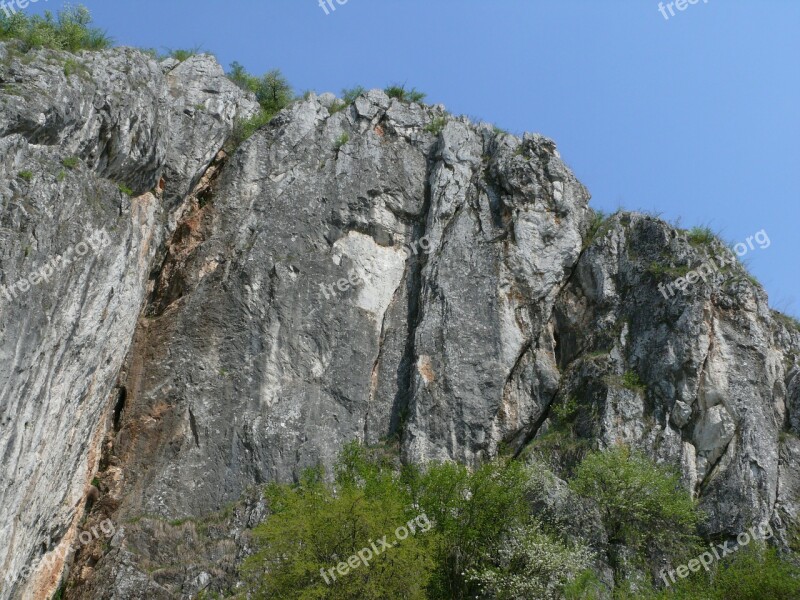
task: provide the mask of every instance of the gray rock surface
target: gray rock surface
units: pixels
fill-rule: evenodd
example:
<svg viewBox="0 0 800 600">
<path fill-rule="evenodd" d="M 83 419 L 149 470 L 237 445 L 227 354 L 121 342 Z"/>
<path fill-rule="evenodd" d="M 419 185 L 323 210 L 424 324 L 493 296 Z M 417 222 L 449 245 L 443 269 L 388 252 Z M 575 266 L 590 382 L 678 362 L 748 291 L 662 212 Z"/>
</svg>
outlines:
<svg viewBox="0 0 800 600">
<path fill-rule="evenodd" d="M 60 580 L 62 563 L 20 577 L 23 567 L 64 546 L 99 516 L 110 516 L 118 528 L 107 549 L 100 541 L 71 560 L 69 598 L 184 598 L 236 586 L 235 563 L 250 550 L 247 532 L 265 512 L 256 495 L 242 500 L 245 491 L 269 481 L 292 481 L 306 466 L 331 463 L 344 442 L 397 440 L 404 461 L 455 459 L 472 465 L 505 449 L 520 454 L 553 428 L 551 405 L 577 399 L 579 449 L 625 442 L 681 469 L 686 483 L 710 515 L 708 534 L 728 536 L 767 519 L 784 528 L 782 543 L 790 545 L 799 514 L 800 331 L 769 310 L 765 294 L 738 265 L 729 265 L 686 293 L 666 299 L 657 287 L 725 249 L 716 242 L 696 244 L 682 231 L 647 215 L 619 214 L 599 225 L 588 207 L 589 194 L 563 163 L 552 141 L 534 134 L 520 138 L 446 114 L 443 108 L 403 103 L 373 89 L 339 112 L 330 93 L 295 102 L 229 156 L 221 151 L 236 118 L 256 112 L 255 100 L 231 84 L 211 56 L 157 63 L 137 51 L 122 49 L 73 57 L 45 50 L 21 57 L 0 44 L 0 269 L 6 286 L 97 228 L 107 230 L 111 244 L 59 271 L 20 299 L 0 298 L 0 569 L 17 581 L 2 588 L 0 599 L 50 593 Z M 606 540 L 592 507 L 577 506 L 557 478 L 552 496 L 531 503 L 568 521 L 571 507 L 595 548 Z M 86 488 L 95 476 L 100 493 L 83 524 Z M 575 456 L 554 452 L 551 463 L 568 470 Z M 61 165 L 71 155 L 81 159 L 73 169 Z M 133 198 L 119 192 L 118 183 L 134 190 Z"/>
<path fill-rule="evenodd" d="M 219 148 L 205 146 L 209 140 L 219 146 L 230 133 L 236 111 L 253 112 L 255 103 L 225 78 L 220 66 L 211 57 L 196 57 L 163 75 L 159 65 L 138 51 L 122 49 L 76 56 L 47 50 L 21 54 L 10 44 L 0 44 L 0 271 L 0 496 L 0 581 L 0 597 L 43 597 L 57 586 L 62 561 L 43 562 L 39 559 L 59 555 L 74 539 L 83 510 L 85 495 L 99 462 L 107 415 L 114 409 L 108 400 L 131 342 L 147 292 L 149 275 L 168 226 L 159 182 L 163 176 L 180 194 L 210 163 Z M 186 103 L 205 102 L 207 114 L 187 120 Z M 132 197 L 119 190 L 121 186 L 133 189 Z"/>
</svg>

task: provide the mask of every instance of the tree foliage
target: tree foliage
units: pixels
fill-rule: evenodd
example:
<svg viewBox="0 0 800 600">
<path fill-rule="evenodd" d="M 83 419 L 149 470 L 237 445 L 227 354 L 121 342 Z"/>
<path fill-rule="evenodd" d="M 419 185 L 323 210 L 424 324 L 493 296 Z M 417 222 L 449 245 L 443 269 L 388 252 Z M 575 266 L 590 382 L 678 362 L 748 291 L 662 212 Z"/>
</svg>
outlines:
<svg viewBox="0 0 800 600">
<path fill-rule="evenodd" d="M 624 446 L 618 446 L 608 450 L 590 453 L 580 464 L 570 485 L 575 492 L 596 502 L 609 540 L 611 565 L 616 569 L 620 567 L 617 549 L 624 546 L 636 552 L 642 560 L 655 549 L 668 556 L 680 556 L 694 549 L 698 542 L 696 531 L 700 516 L 696 503 L 681 485 L 678 473 L 669 468 L 653 464 L 647 457 Z"/>
<path fill-rule="evenodd" d="M 259 129 L 270 122 L 275 115 L 293 101 L 294 97 L 292 88 L 288 81 L 278 69 L 272 70 L 260 77 L 252 75 L 239 62 L 232 62 L 227 77 L 243 90 L 253 92 L 262 109 L 255 115 L 246 119 L 237 119 L 232 136 L 227 145 L 227 148 L 230 152 L 251 136 Z"/>
<path fill-rule="evenodd" d="M 420 598 L 433 599 L 474 598 L 528 598 L 530 590 L 550 590 L 553 594 L 587 565 L 588 550 L 569 546 L 545 532 L 530 516 L 526 497 L 529 467 L 514 461 L 493 461 L 473 470 L 451 463 L 401 468 L 356 444 L 346 446 L 335 466 L 332 483 L 326 483 L 322 469 L 308 471 L 297 485 L 271 485 L 267 491 L 271 516 L 255 530 L 257 553 L 248 560 L 243 569 L 253 598 Z M 398 528 L 423 514 L 430 530 L 416 532 L 373 559 L 367 567 L 361 565 L 326 585 L 320 572 L 343 562 L 385 535 L 391 543 Z"/>
</svg>

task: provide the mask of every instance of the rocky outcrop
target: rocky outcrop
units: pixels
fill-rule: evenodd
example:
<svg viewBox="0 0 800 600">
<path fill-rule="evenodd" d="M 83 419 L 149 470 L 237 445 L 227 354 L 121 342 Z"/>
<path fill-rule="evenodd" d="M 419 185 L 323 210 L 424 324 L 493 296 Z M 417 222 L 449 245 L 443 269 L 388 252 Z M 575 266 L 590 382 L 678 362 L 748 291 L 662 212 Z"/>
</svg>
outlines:
<svg viewBox="0 0 800 600">
<path fill-rule="evenodd" d="M 658 287 L 726 250 L 716 242 L 702 242 L 646 214 L 618 214 L 600 224 L 588 207 L 589 195 L 561 160 L 553 142 L 538 135 L 512 136 L 447 114 L 442 107 L 407 104 L 372 90 L 341 111 L 330 94 L 298 100 L 229 156 L 222 150 L 236 117 L 254 114 L 256 103 L 230 83 L 210 56 L 158 63 L 135 51 L 122 49 L 80 57 L 81 73 L 65 75 L 64 55 L 41 52 L 28 62 L 5 56 L 2 122 L 2 268 L 7 286 L 93 228 L 109 232 L 110 245 L 11 303 L 0 296 L 2 323 L 0 533 L 3 571 L 15 575 L 101 516 L 111 517 L 117 529 L 107 548 L 99 542 L 77 554 L 67 598 L 191 598 L 200 591 L 234 588 L 236 562 L 249 551 L 247 531 L 265 513 L 256 493 L 242 494 L 269 481 L 291 481 L 308 465 L 330 464 L 345 441 L 394 442 L 404 461 L 453 460 L 474 464 L 503 450 L 522 456 L 556 427 L 568 404 L 582 448 L 627 443 L 682 469 L 685 481 L 710 515 L 707 535 L 725 537 L 766 519 L 784 527 L 787 546 L 798 518 L 799 333 L 769 310 L 764 292 L 732 261 L 684 294 L 664 295 Z M 53 589 L 61 564 L 5 587 L 1 598 Z M 574 502 L 561 482 L 553 479 L 553 494 L 531 502 L 564 523 Z M 580 506 L 579 522 L 597 548 L 606 541 L 592 508 Z M 94 477 L 100 494 L 82 524 L 84 490 Z M 553 463 L 569 469 L 571 457 L 554 451 Z M 60 164 L 71 155 L 81 158 L 74 170 Z"/>
<path fill-rule="evenodd" d="M 2 596 L 43 597 L 57 586 L 66 549 L 74 541 L 83 513 L 85 496 L 99 462 L 106 418 L 115 406 L 107 401 L 128 351 L 147 292 L 150 270 L 170 226 L 159 180 L 168 172 L 177 195 L 203 172 L 217 152 L 205 146 L 209 139 L 220 144 L 230 134 L 235 113 L 251 114 L 257 105 L 224 77 L 221 67 L 210 57 L 196 57 L 170 70 L 130 48 L 75 56 L 46 50 L 20 55 L 13 44 L 0 45 L 0 103 L 0 265 L 2 269 L 0 304 L 0 567 Z M 203 116 L 188 124 L 186 102 L 206 101 Z M 204 92 L 196 90 L 198 80 L 203 82 Z"/>
</svg>

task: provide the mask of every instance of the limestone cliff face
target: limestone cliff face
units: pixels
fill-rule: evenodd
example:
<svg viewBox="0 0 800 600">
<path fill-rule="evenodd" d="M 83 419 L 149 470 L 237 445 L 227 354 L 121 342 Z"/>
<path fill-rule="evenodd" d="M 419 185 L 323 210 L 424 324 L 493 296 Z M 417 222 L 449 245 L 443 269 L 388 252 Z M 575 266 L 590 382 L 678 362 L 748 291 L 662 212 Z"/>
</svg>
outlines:
<svg viewBox="0 0 800 600">
<path fill-rule="evenodd" d="M 800 333 L 769 311 L 765 294 L 736 264 L 716 272 L 690 292 L 666 299 L 657 288 L 669 275 L 727 251 L 715 242 L 698 247 L 681 231 L 646 215 L 622 214 L 593 227 L 588 193 L 562 161 L 552 141 L 536 135 L 513 136 L 445 114 L 444 108 L 404 104 L 378 91 L 367 92 L 343 111 L 332 110 L 332 95 L 313 96 L 292 105 L 230 155 L 221 151 L 236 118 L 254 114 L 256 102 L 230 83 L 210 56 L 158 63 L 128 48 L 79 56 L 78 72 L 65 76 L 65 55 L 44 51 L 21 59 L 0 45 L 0 202 L 0 285 L 10 286 L 97 229 L 108 233 L 108 243 L 13 298 L 0 296 L 0 569 L 6 578 L 0 597 L 41 597 L 57 586 L 64 561 L 45 561 L 99 518 L 111 517 L 117 530 L 108 544 L 92 543 L 71 559 L 69 598 L 190 598 L 216 580 L 235 586 L 235 563 L 248 552 L 246 531 L 264 515 L 255 487 L 268 481 L 293 479 L 306 465 L 331 462 L 344 441 L 397 439 L 403 460 L 454 459 L 473 464 L 507 449 L 520 455 L 551 426 L 550 408 L 561 402 L 578 401 L 583 438 L 602 447 L 623 442 L 679 467 L 710 515 L 708 535 L 726 536 L 767 519 L 789 531 L 798 524 L 800 439 Z M 232 503 L 238 503 L 199 540 L 196 526 L 169 521 L 206 518 Z M 86 488 L 95 479 L 100 492 L 84 520 Z"/>
</svg>

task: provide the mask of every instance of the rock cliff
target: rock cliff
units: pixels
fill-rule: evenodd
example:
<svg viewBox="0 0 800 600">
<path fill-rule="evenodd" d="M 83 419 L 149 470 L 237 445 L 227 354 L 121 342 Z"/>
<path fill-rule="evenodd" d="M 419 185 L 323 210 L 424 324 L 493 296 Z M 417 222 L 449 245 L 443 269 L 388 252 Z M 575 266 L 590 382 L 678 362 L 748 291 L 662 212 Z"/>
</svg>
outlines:
<svg viewBox="0 0 800 600">
<path fill-rule="evenodd" d="M 554 430 L 551 408 L 573 402 L 580 439 L 603 448 L 621 442 L 678 467 L 708 514 L 708 538 L 734 535 L 754 522 L 773 522 L 789 547 L 800 518 L 800 330 L 769 308 L 765 292 L 735 261 L 726 262 L 686 293 L 664 294 L 659 286 L 730 250 L 715 240 L 701 241 L 648 214 L 619 213 L 601 222 L 588 206 L 589 194 L 562 160 L 553 142 L 537 134 L 518 137 L 447 114 L 443 107 L 404 103 L 372 90 L 341 111 L 330 93 L 298 100 L 235 150 L 223 150 L 237 120 L 257 112 L 255 99 L 232 84 L 211 56 L 158 62 L 136 50 L 120 49 L 74 56 L 43 50 L 21 55 L 0 44 L 0 286 L 0 402 L 0 598 L 43 598 L 69 578 L 68 598 L 191 598 L 218 579 L 235 586 L 235 564 L 249 551 L 246 533 L 265 513 L 256 488 L 269 481 L 291 481 L 306 466 L 331 463 L 344 442 L 357 439 L 374 444 L 392 439 L 404 461 L 453 459 L 472 464 L 506 451 L 522 457 Z M 105 517 L 113 521 L 116 533 L 67 553 L 80 534 Z M 31 277 L 50 263 L 52 272 L 34 284 Z M 553 463 L 570 461 L 555 447 Z"/>
</svg>

